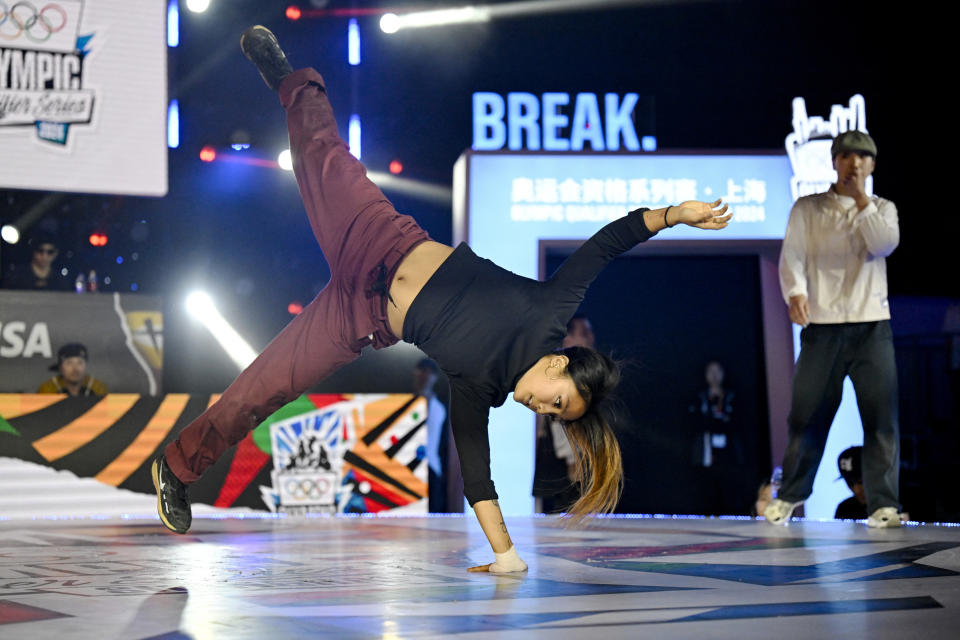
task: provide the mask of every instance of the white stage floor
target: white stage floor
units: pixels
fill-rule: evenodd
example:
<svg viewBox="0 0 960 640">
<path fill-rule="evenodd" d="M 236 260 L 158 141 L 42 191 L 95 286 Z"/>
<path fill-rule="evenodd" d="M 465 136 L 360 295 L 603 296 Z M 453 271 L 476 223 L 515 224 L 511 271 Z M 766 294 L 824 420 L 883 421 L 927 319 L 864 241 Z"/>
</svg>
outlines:
<svg viewBox="0 0 960 640">
<path fill-rule="evenodd" d="M 954 638 L 960 621 L 960 527 L 912 526 L 891 530 L 870 530 L 861 522 L 797 522 L 782 528 L 754 520 L 610 518 L 584 529 L 564 529 L 556 518 L 507 518 L 513 539 L 530 568 L 526 575 L 467 574 L 466 567 L 493 559 L 477 524 L 468 517 L 328 518 L 197 518 L 188 536 L 169 535 L 154 518 L 0 521 L 0 638 L 214 639 L 319 637 L 342 638 L 764 638 Z"/>
</svg>

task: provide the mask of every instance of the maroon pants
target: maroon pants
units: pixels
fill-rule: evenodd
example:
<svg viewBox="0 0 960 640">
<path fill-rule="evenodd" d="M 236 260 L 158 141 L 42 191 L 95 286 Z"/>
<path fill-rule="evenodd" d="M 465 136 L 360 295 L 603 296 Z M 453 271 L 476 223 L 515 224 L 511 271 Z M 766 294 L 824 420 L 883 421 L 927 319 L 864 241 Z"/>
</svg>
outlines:
<svg viewBox="0 0 960 640">
<path fill-rule="evenodd" d="M 383 348 L 399 341 L 390 329 L 386 313 L 387 289 L 400 262 L 416 245 L 430 238 L 411 217 L 399 214 L 382 193 L 366 176 L 365 168 L 351 154 L 337 132 L 337 126 L 319 74 L 312 69 L 301 69 L 286 77 L 278 91 L 286 113 L 295 175 L 313 232 L 330 267 L 331 281 L 233 382 L 217 402 L 184 429 L 164 451 L 171 470 L 183 483 L 192 483 L 225 452 L 273 412 L 357 357 L 365 345 Z"/>
</svg>

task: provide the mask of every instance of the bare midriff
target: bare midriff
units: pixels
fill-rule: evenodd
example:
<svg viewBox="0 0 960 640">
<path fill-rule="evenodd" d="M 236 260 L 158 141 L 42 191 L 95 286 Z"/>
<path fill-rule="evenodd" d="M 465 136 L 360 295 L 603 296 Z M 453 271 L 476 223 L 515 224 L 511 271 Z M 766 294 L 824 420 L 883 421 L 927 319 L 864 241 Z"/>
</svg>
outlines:
<svg viewBox="0 0 960 640">
<path fill-rule="evenodd" d="M 452 247 L 432 241 L 427 241 L 418 245 L 403 258 L 399 265 L 391 283 L 389 292 L 394 304 L 387 304 L 388 318 L 391 329 L 395 336 L 402 338 L 404 318 L 412 303 L 427 282 L 453 251 Z"/>
</svg>

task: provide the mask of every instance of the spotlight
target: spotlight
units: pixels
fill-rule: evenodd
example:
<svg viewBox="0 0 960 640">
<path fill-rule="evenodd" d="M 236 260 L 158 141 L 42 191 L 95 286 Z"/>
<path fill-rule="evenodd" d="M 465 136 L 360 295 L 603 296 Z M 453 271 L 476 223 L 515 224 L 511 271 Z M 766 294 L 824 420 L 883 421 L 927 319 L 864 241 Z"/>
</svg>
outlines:
<svg viewBox="0 0 960 640">
<path fill-rule="evenodd" d="M 235 363 L 241 368 L 248 366 L 256 357 L 256 353 L 250 346 L 223 317 L 216 307 L 211 297 L 203 291 L 193 291 L 186 298 L 186 308 L 189 314 L 203 324 Z"/>
<path fill-rule="evenodd" d="M 296 301 L 294 301 L 289 304 L 287 308 L 288 312 L 292 315 L 297 315 L 302 312 L 303 308 L 302 304 Z"/>
<path fill-rule="evenodd" d="M 202 162 L 211 162 L 215 160 L 217 155 L 215 149 L 209 146 L 206 146 L 201 149 L 199 156 Z"/>
<path fill-rule="evenodd" d="M 288 171 L 293 171 L 293 166 L 291 153 L 289 149 L 285 149 L 287 150 L 282 151 L 278 156 L 277 162 L 281 169 Z"/>
<path fill-rule="evenodd" d="M 292 21 L 295 21 L 301 18 L 302 14 L 301 9 L 297 6 L 292 5 L 287 7 L 285 14 L 288 19 Z"/>
<path fill-rule="evenodd" d="M 167 46 L 173 48 L 179 46 L 179 9 L 178 0 L 169 0 L 167 10 Z"/>
<path fill-rule="evenodd" d="M 356 18 L 351 18 L 348 24 L 348 61 L 351 66 L 358 66 L 361 62 L 361 54 L 360 33 L 358 23 Z"/>
<path fill-rule="evenodd" d="M 390 173 L 395 174 L 400 174 L 403 170 L 403 165 L 399 160 L 395 159 L 389 163 L 389 169 Z"/>
<path fill-rule="evenodd" d="M 210 0 L 187 0 L 186 4 L 188 9 L 192 12 L 197 13 L 203 13 L 208 9 L 210 4 Z"/>
<path fill-rule="evenodd" d="M 18 244 L 20 237 L 20 231 L 14 226 L 6 223 L 0 230 L 0 237 L 6 242 L 10 244 Z"/>
<path fill-rule="evenodd" d="M 400 17 L 393 13 L 385 13 L 380 20 L 380 27 L 383 32 L 389 34 L 397 33 L 400 27 Z"/>
<path fill-rule="evenodd" d="M 178 148 L 180 142 L 179 127 L 179 109 L 178 100 L 172 99 L 168 107 L 167 134 L 169 148 Z"/>
<path fill-rule="evenodd" d="M 106 246 L 108 239 L 107 235 L 99 232 L 95 232 L 90 235 L 88 239 L 90 244 L 93 246 L 98 247 Z"/>
<path fill-rule="evenodd" d="M 211 312 L 215 310 L 212 300 L 208 294 L 202 291 L 193 291 L 186 297 L 186 307 L 188 312 L 195 318 L 199 319 Z"/>
</svg>

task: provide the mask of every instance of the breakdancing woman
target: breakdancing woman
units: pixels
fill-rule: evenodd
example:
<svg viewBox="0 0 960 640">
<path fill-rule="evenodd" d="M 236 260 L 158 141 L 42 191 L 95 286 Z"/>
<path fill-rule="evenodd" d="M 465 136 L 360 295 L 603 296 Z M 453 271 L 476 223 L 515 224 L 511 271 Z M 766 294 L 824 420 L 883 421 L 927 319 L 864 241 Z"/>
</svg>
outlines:
<svg viewBox="0 0 960 640">
<path fill-rule="evenodd" d="M 507 532 L 491 478 L 487 422 L 489 409 L 504 404 L 507 395 L 537 413 L 561 418 L 578 454 L 577 474 L 582 494 L 570 511 L 575 517 L 614 509 L 622 487 L 622 463 L 615 435 L 602 416 L 602 401 L 619 381 L 618 367 L 606 356 L 581 346 L 558 351 L 568 320 L 577 309 L 590 283 L 610 260 L 663 229 L 680 223 L 705 229 L 723 229 L 730 219 L 726 206 L 691 201 L 659 210 L 638 209 L 604 227 L 577 250 L 545 283 L 520 277 L 476 256 L 466 244 L 454 248 L 432 241 L 411 217 L 399 214 L 374 184 L 340 138 L 322 77 L 312 69 L 293 70 L 272 32 L 258 25 L 243 32 L 241 46 L 286 110 L 294 170 L 310 224 L 331 270 L 331 281 L 231 384 L 218 401 L 181 432 L 151 466 L 161 520 L 172 531 L 185 534 L 192 521 L 186 486 L 198 479 L 221 455 L 276 410 L 360 355 L 363 346 L 386 347 L 402 339 L 417 345 L 440 365 L 450 380 L 452 427 L 461 461 L 465 492 L 497 560 L 471 571 L 509 572 L 526 570 Z"/>
</svg>

